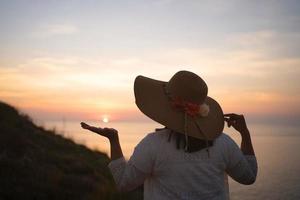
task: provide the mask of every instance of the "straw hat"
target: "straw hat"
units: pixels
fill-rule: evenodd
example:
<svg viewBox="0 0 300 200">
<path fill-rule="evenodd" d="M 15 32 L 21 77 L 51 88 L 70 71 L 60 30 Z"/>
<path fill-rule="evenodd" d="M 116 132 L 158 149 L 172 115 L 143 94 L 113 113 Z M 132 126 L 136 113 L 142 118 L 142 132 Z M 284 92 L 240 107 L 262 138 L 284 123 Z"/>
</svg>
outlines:
<svg viewBox="0 0 300 200">
<path fill-rule="evenodd" d="M 209 140 L 213 140 L 222 133 L 224 126 L 223 112 L 219 104 L 212 98 L 207 95 L 208 89 L 204 80 L 194 73 L 187 71 L 179 71 L 167 82 L 152 79 L 147 77 L 141 76 L 136 77 L 134 84 L 134 92 L 137 106 L 145 115 L 168 128 L 183 134 L 190 136 L 201 139 Z"/>
</svg>

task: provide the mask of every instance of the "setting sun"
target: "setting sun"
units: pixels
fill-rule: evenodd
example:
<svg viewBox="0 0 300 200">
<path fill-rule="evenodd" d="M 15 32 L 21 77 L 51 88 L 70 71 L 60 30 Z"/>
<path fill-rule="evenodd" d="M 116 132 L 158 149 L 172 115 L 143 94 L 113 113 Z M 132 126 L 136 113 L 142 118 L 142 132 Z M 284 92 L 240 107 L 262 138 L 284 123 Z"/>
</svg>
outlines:
<svg viewBox="0 0 300 200">
<path fill-rule="evenodd" d="M 76 0 L 47 1 L 27 0 L 0 0 L 0 175 L 0 199 L 39 199 L 43 198 L 88 199 L 104 198 L 141 199 L 181 198 L 192 199 L 276 199 L 300 200 L 300 130 L 300 25 L 300 0 L 271 0 L 267 1 L 227 0 L 154 0 L 150 1 L 126 0 L 117 1 L 91 0 L 84 1 Z M 209 117 L 196 116 L 192 105 L 207 95 L 205 101 L 210 107 Z M 180 71 L 193 72 L 188 79 L 174 75 Z M 228 114 L 229 118 L 217 120 L 216 110 Z M 175 80 L 182 80 L 178 87 L 173 84 Z M 195 79 L 203 87 L 194 87 Z M 180 101 L 173 102 L 172 97 Z"/>
<path fill-rule="evenodd" d="M 105 117 L 102 118 L 102 120 L 104 123 L 108 123 L 109 122 L 109 118 L 105 116 Z"/>
</svg>

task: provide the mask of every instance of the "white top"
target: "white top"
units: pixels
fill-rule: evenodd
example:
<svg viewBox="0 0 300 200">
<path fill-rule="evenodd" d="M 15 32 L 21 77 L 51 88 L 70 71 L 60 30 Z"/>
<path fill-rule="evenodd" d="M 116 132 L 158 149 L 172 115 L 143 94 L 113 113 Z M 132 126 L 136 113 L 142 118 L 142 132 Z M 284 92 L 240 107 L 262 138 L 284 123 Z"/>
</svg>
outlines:
<svg viewBox="0 0 300 200">
<path fill-rule="evenodd" d="M 144 199 L 147 200 L 177 200 L 223 199 L 229 199 L 227 174 L 240 183 L 245 184 L 251 184 L 255 181 L 257 173 L 257 166 L 256 157 L 252 155 L 244 155 L 236 143 L 227 135 L 223 133 L 219 137 L 215 139 L 214 144 L 209 149 L 209 157 L 206 149 L 191 153 L 187 153 L 182 149 L 177 149 L 175 145 L 176 139 L 174 136 L 168 143 L 169 130 L 165 129 L 147 135 L 135 148 L 134 152 L 127 163 L 124 158 L 111 161 L 109 167 L 119 190 L 128 191 L 133 189 L 144 183 Z"/>
</svg>

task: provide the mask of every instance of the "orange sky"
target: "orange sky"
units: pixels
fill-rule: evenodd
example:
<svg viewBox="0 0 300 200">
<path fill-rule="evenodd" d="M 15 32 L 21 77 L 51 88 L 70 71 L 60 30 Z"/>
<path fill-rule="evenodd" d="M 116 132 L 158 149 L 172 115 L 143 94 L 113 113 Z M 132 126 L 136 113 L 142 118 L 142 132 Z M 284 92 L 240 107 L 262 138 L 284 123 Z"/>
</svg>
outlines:
<svg viewBox="0 0 300 200">
<path fill-rule="evenodd" d="M 174 73 L 180 70 L 189 70 L 198 74 L 208 83 L 209 95 L 219 101 L 225 112 L 244 113 L 252 118 L 294 121 L 300 120 L 300 86 L 299 82 L 300 70 L 299 42 L 300 32 L 293 24 L 300 19 L 298 13 L 294 12 L 292 3 L 266 5 L 263 10 L 254 3 L 241 1 L 224 5 L 213 1 L 205 1 L 201 5 L 194 1 L 186 2 L 184 6 L 178 1 L 155 1 L 146 5 L 140 3 L 116 5 L 107 2 L 86 4 L 61 2 L 35 4 L 29 1 L 25 4 L 18 2 L 0 2 L 0 24 L 2 28 L 0 39 L 0 100 L 16 106 L 39 120 L 82 120 L 86 119 L 99 120 L 105 115 L 115 121 L 137 121 L 146 119 L 135 106 L 133 92 L 133 80 L 139 74 L 162 80 L 168 81 Z M 8 7 L 15 10 L 16 15 L 6 11 Z M 251 15 L 244 10 L 247 5 Z M 264 15 L 263 21 L 260 15 Z"/>
</svg>

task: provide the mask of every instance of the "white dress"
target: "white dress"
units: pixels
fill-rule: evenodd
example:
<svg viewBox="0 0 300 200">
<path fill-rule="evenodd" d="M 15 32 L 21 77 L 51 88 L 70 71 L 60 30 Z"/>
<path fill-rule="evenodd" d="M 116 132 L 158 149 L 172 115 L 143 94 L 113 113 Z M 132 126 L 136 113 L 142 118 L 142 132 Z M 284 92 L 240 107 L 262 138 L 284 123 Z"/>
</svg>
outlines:
<svg viewBox="0 0 300 200">
<path fill-rule="evenodd" d="M 144 200 L 177 200 L 224 199 L 229 199 L 227 174 L 239 183 L 246 184 L 251 184 L 255 181 L 257 173 L 257 164 L 256 157 L 252 155 L 244 155 L 238 146 L 229 136 L 224 133 L 214 140 L 214 144 L 209 149 L 209 157 L 206 149 L 191 153 L 187 153 L 182 149 L 177 149 L 175 145 L 175 136 L 168 143 L 169 130 L 165 129 L 147 135 L 135 148 L 134 152 L 128 162 L 123 158 L 111 161 L 108 166 L 113 176 L 119 190 L 125 191 L 129 191 L 144 183 Z"/>
</svg>

